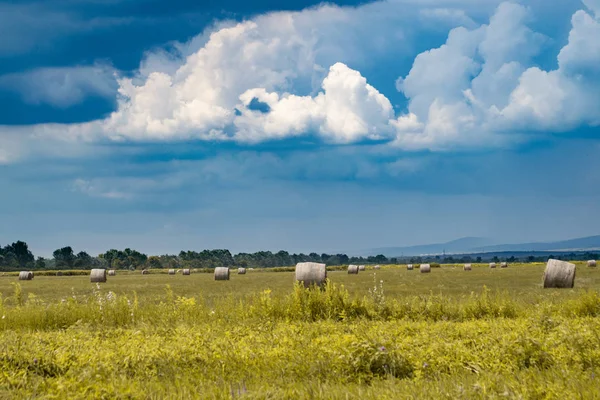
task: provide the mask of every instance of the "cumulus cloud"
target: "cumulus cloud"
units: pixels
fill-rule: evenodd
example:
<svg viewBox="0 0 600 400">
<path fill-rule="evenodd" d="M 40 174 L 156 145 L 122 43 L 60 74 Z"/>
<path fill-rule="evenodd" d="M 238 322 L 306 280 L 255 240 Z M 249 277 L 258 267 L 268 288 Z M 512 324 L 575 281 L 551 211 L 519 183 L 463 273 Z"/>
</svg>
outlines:
<svg viewBox="0 0 600 400">
<path fill-rule="evenodd" d="M 599 64 L 598 29 L 597 0 L 586 0 L 587 9 L 574 13 L 568 42 L 557 55 L 558 69 L 546 71 L 534 65 L 549 39 L 530 28 L 532 10 L 515 3 L 500 3 L 486 25 L 478 25 L 463 9 L 472 2 L 433 1 L 420 8 L 404 10 L 411 0 L 370 4 L 354 8 L 323 6 L 297 12 L 270 13 L 242 22 L 224 21 L 185 44 L 173 44 L 172 49 L 149 52 L 135 74 L 118 80 L 118 108 L 106 119 L 78 125 L 46 125 L 27 128 L 27 137 L 95 141 L 103 140 L 144 141 L 208 140 L 252 143 L 298 136 L 314 137 L 329 143 L 346 144 L 367 141 L 389 141 L 400 148 L 440 150 L 460 147 L 503 146 L 527 140 L 531 131 L 560 131 L 599 123 Z M 370 84 L 360 70 L 370 55 L 386 53 L 393 46 L 405 46 L 410 18 L 437 21 L 442 19 L 465 25 L 451 30 L 444 44 L 417 55 L 408 74 L 398 79 L 396 85 L 408 100 L 408 108 L 397 116 L 385 94 Z M 110 85 L 101 79 L 82 88 L 77 77 L 67 81 L 55 78 L 57 90 L 37 92 L 35 100 L 68 104 L 79 99 L 84 89 L 108 94 Z M 477 2 L 482 10 L 496 5 L 497 1 Z"/>
<path fill-rule="evenodd" d="M 476 29 L 456 28 L 451 31 L 445 44 L 438 48 L 427 51 L 418 55 L 409 74 L 397 81 L 397 86 L 409 100 L 408 113 L 400 116 L 394 124 L 398 132 L 395 145 L 408 148 L 443 148 L 468 145 L 500 144 L 528 139 L 522 135 L 538 131 L 563 132 L 583 126 L 596 126 L 600 124 L 600 45 L 597 39 L 600 35 L 600 20 L 582 9 L 574 14 L 568 42 L 557 57 L 558 69 L 545 71 L 533 65 L 547 38 L 529 28 L 530 12 L 526 7 L 512 3 L 501 3 L 489 23 Z M 593 0 L 587 3 L 591 9 Z"/>
<path fill-rule="evenodd" d="M 33 104 L 45 103 L 64 108 L 78 103 L 88 96 L 92 95 L 110 98 L 114 98 L 117 92 L 116 72 L 110 65 L 99 64 L 91 66 L 59 67 L 51 68 L 41 68 L 25 72 L 9 74 L 0 76 L 0 88 L 7 89 L 19 93 L 25 102 Z"/>
<path fill-rule="evenodd" d="M 242 114 L 234 119 L 234 123 L 237 129 L 236 139 L 252 141 L 259 141 L 269 137 L 273 138 L 304 134 L 314 132 L 324 137 L 327 141 L 339 143 L 351 143 L 365 138 L 380 139 L 390 135 L 389 122 L 393 114 L 392 106 L 388 99 L 369 84 L 361 74 L 341 63 L 336 63 L 331 68 L 322 85 L 323 92 L 314 97 L 308 96 L 298 96 L 286 94 L 281 97 L 276 93 L 269 93 L 262 89 L 252 89 L 240 95 Z M 270 112 L 265 113 L 247 108 L 253 98 L 269 105 Z"/>
<path fill-rule="evenodd" d="M 149 52 L 136 78 L 119 80 L 119 107 L 105 123 L 104 130 L 108 136 L 116 139 L 161 140 L 194 138 L 201 139 L 256 141 L 316 132 L 335 142 L 349 142 L 367 136 L 379 137 L 382 128 L 379 120 L 370 121 L 371 114 L 382 114 L 373 108 L 383 107 L 386 115 L 391 111 L 390 102 L 365 81 L 359 72 L 337 66 L 351 62 L 364 63 L 362 55 L 367 51 L 385 51 L 392 43 L 402 43 L 403 34 L 400 22 L 406 15 L 381 13 L 381 3 L 357 8 L 323 6 L 298 12 L 281 12 L 264 15 L 241 23 L 222 23 L 214 31 L 200 35 L 184 45 L 175 45 L 175 52 Z M 253 96 L 268 97 L 267 104 L 277 103 L 266 120 L 254 118 L 247 108 Z M 386 26 L 386 30 L 375 32 L 368 30 L 373 23 Z M 353 93 L 361 97 L 354 100 L 344 97 Z M 258 132 L 260 125 L 266 126 L 267 132 Z M 177 67 L 177 55 L 184 57 Z M 299 115 L 283 115 L 288 110 Z"/>
</svg>

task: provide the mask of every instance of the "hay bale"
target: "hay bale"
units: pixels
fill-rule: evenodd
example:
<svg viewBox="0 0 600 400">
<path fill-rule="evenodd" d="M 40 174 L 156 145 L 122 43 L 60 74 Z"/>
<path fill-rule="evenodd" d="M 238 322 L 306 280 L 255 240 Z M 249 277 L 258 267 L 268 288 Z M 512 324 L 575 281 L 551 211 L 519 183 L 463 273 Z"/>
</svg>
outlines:
<svg viewBox="0 0 600 400">
<path fill-rule="evenodd" d="M 596 260 L 590 260 L 587 262 L 587 266 L 590 267 L 596 267 Z"/>
<path fill-rule="evenodd" d="M 407 270 L 413 270 L 414 268 L 415 267 L 411 264 L 408 264 L 407 266 Z"/>
<path fill-rule="evenodd" d="M 349 265 L 348 268 L 348 274 L 358 274 L 359 272 L 359 267 L 356 265 Z"/>
<path fill-rule="evenodd" d="M 365 266 L 363 265 L 359 265 L 358 267 L 359 271 L 365 271 Z"/>
<path fill-rule="evenodd" d="M 491 262 L 490 264 L 489 262 L 489 268 L 496 268 L 496 264 L 495 262 Z"/>
<path fill-rule="evenodd" d="M 420 267 L 420 272 L 423 273 L 429 273 L 431 272 L 431 268 L 430 264 L 421 264 Z"/>
<path fill-rule="evenodd" d="M 102 282 L 106 282 L 107 280 L 107 273 L 106 269 L 92 269 L 90 273 L 90 282 L 95 283 Z"/>
<path fill-rule="evenodd" d="M 63 272 L 61 271 L 57 271 L 56 274 L 56 276 L 63 276 Z"/>
<path fill-rule="evenodd" d="M 176 272 L 178 275 L 182 270 L 181 269 L 177 269 Z"/>
<path fill-rule="evenodd" d="M 149 274 L 149 271 L 145 269 L 144 269 L 141 271 L 142 275 L 145 275 Z"/>
<path fill-rule="evenodd" d="M 322 287 L 325 283 L 327 278 L 326 264 L 321 263 L 307 262 L 302 262 L 296 264 L 295 271 L 295 279 L 299 282 L 303 282 L 304 287 L 308 288 L 314 285 Z"/>
<path fill-rule="evenodd" d="M 116 271 L 114 270 L 108 270 L 108 276 L 116 276 Z"/>
<path fill-rule="evenodd" d="M 239 268 L 238 269 L 238 273 L 239 275 L 243 275 L 246 274 L 246 268 L 241 267 Z"/>
<path fill-rule="evenodd" d="M 174 275 L 176 274 L 176 270 L 174 269 L 169 269 L 168 272 L 169 275 Z"/>
<path fill-rule="evenodd" d="M 466 271 L 471 271 L 472 269 L 472 264 L 468 263 L 470 264 L 464 264 L 463 270 Z"/>
<path fill-rule="evenodd" d="M 573 288 L 576 271 L 576 267 L 574 264 L 563 261 L 553 259 L 549 259 L 543 276 L 543 288 Z"/>
<path fill-rule="evenodd" d="M 34 277 L 34 273 L 30 271 L 21 271 L 19 274 L 19 280 L 32 280 Z"/>
<path fill-rule="evenodd" d="M 380 265 L 376 265 L 372 268 L 374 268 L 374 270 L 379 270 L 381 268 Z"/>
<path fill-rule="evenodd" d="M 229 280 L 230 274 L 229 268 L 227 267 L 216 267 L 214 273 L 214 280 Z"/>
<path fill-rule="evenodd" d="M 189 269 L 183 269 L 182 272 L 183 275 L 189 275 L 191 274 L 191 270 Z"/>
<path fill-rule="evenodd" d="M 508 268 L 508 264 L 507 262 L 503 262 L 500 264 L 500 268 Z"/>
</svg>

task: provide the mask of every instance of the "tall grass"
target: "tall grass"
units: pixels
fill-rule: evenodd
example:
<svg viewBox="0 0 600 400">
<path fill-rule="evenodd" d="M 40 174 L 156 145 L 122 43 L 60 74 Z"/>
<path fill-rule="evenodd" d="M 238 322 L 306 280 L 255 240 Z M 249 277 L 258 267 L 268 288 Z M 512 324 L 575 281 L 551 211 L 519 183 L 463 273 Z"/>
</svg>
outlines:
<svg viewBox="0 0 600 400">
<path fill-rule="evenodd" d="M 332 279 L 321 289 L 288 284 L 287 290 L 248 290 L 242 294 L 226 293 L 208 300 L 206 291 L 191 292 L 176 282 L 191 282 L 164 277 L 160 289 L 140 295 L 137 285 L 117 294 L 113 286 L 86 283 L 88 289 L 64 291 L 47 298 L 31 289 L 43 283 L 11 281 L 0 300 L 0 398 L 88 398 L 309 399 L 393 399 L 414 398 L 475 399 L 500 398 L 545 399 L 600 398 L 600 294 L 597 289 L 577 291 L 544 291 L 537 296 L 523 297 L 513 292 L 482 287 L 459 296 L 435 291 L 438 281 L 416 275 L 411 279 L 429 279 L 430 289 L 422 294 L 398 295 L 397 284 L 379 272 L 361 277 L 369 286 L 359 293 Z M 342 273 L 338 276 L 353 285 L 357 280 Z M 265 279 L 281 274 L 264 275 Z M 216 288 L 226 287 L 213 282 Z"/>
<path fill-rule="evenodd" d="M 473 293 L 459 301 L 452 298 L 433 294 L 390 299 L 385 297 L 383 282 L 377 282 L 368 295 L 361 297 L 352 297 L 344 286 L 328 282 L 322 290 L 305 288 L 299 284 L 295 284 L 290 294 L 282 296 L 273 296 L 270 290 L 247 296 L 241 300 L 230 296 L 222 298 L 208 306 L 201 295 L 190 297 L 176 295 L 168 284 L 163 294 L 141 305 L 135 292 L 133 296 L 120 295 L 104 290 L 100 284 L 96 284 L 87 296 L 69 295 L 55 303 L 49 303 L 31 293 L 25 299 L 20 283 L 13 283 L 14 293 L 10 296 L 0 299 L 0 330 L 13 330 L 17 329 L 40 330 L 63 329 L 78 323 L 107 327 L 132 327 L 140 324 L 171 325 L 179 323 L 194 324 L 217 319 L 244 321 L 251 320 L 288 321 L 341 321 L 354 320 L 391 321 L 395 320 L 418 321 L 462 321 L 503 318 L 511 319 L 534 315 L 557 315 L 565 318 L 600 317 L 600 295 L 595 291 L 584 292 L 578 298 L 561 303 L 545 300 L 541 301 L 534 306 L 514 299 L 505 293 L 492 293 L 485 286 L 480 293 Z"/>
</svg>

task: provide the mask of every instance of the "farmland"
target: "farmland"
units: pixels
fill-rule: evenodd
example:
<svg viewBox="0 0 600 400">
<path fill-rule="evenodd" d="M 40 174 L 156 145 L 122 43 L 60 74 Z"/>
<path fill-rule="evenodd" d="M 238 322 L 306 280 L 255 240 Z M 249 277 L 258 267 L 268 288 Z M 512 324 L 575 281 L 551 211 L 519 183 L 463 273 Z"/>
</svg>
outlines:
<svg viewBox="0 0 600 400">
<path fill-rule="evenodd" d="M 540 287 L 544 264 L 522 264 L 494 270 L 478 264 L 468 273 L 459 266 L 444 265 L 427 274 L 406 270 L 405 266 L 387 266 L 353 275 L 331 270 L 327 287 L 323 291 L 306 290 L 293 284 L 293 272 L 249 271 L 245 276 L 232 272 L 231 281 L 215 282 L 211 273 L 194 273 L 190 276 L 120 272 L 103 284 L 91 284 L 87 276 L 37 276 L 31 281 L 17 281 L 16 276 L 0 276 L 1 313 L 0 398 L 223 398 L 273 399 L 320 398 L 390 398 L 600 398 L 600 271 L 578 264 L 575 289 L 545 290 Z"/>
</svg>

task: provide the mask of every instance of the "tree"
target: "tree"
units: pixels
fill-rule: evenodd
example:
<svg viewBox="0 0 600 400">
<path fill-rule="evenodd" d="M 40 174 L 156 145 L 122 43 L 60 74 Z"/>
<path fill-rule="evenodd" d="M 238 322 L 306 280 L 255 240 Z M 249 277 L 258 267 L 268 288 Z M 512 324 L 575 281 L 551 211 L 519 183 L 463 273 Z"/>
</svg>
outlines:
<svg viewBox="0 0 600 400">
<path fill-rule="evenodd" d="M 91 256 L 87 253 L 85 251 L 81 251 L 75 256 L 74 265 L 76 267 L 81 269 L 86 267 L 89 268 L 92 266 L 93 260 Z"/>
<path fill-rule="evenodd" d="M 58 249 L 53 252 L 54 258 L 56 267 L 62 267 L 73 268 L 75 260 L 75 255 L 74 257 L 73 249 L 69 246 Z"/>
<path fill-rule="evenodd" d="M 16 266 L 20 267 L 33 266 L 35 260 L 33 255 L 31 251 L 29 251 L 27 243 L 22 241 L 18 241 L 6 246 L 2 249 L 2 253 L 5 263 L 10 266 L 16 267 Z"/>
<path fill-rule="evenodd" d="M 46 268 L 46 262 L 44 258 L 39 256 L 35 262 L 35 268 L 38 269 L 42 269 Z"/>
<path fill-rule="evenodd" d="M 155 256 L 150 256 L 149 258 L 148 256 L 147 264 L 148 268 L 157 269 L 163 268 L 162 264 L 159 257 Z"/>
</svg>

